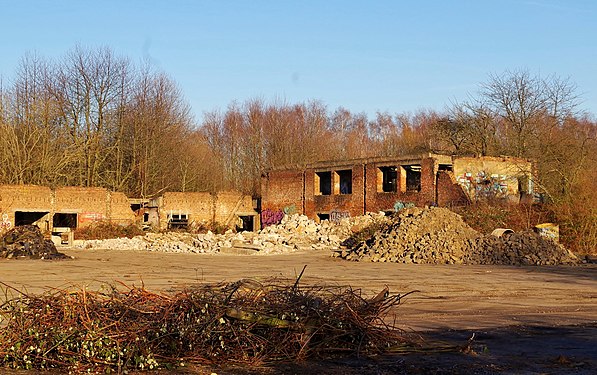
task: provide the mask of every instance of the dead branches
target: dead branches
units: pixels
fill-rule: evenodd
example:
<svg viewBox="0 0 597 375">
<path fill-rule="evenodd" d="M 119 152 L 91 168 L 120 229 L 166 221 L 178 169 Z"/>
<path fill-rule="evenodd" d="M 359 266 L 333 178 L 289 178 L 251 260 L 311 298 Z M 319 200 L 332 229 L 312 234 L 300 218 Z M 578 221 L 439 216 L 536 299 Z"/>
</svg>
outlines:
<svg viewBox="0 0 597 375">
<path fill-rule="evenodd" d="M 370 301 L 362 297 L 360 291 L 349 288 L 298 285 L 298 280 L 286 282 L 271 279 L 264 282 L 244 280 L 233 283 L 201 285 L 170 295 L 154 293 L 143 288 L 110 286 L 98 291 L 79 290 L 75 291 L 59 290 L 36 296 L 24 295 L 5 302 L 1 307 L 0 360 L 4 365 L 14 368 L 68 368 L 77 370 L 98 369 L 153 369 L 179 365 L 184 362 L 211 363 L 231 362 L 253 364 L 272 361 L 327 357 L 340 354 L 372 355 L 415 343 L 400 330 L 384 321 L 389 309 L 399 304 L 401 295 L 388 295 L 386 289 Z"/>
</svg>

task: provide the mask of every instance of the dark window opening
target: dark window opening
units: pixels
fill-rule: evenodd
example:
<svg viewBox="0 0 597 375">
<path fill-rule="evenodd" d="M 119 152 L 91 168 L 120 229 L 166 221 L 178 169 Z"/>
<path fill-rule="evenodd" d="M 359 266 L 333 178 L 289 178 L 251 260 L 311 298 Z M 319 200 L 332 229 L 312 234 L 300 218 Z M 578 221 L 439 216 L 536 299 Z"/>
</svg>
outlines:
<svg viewBox="0 0 597 375">
<path fill-rule="evenodd" d="M 144 213 L 143 216 L 143 222 L 146 223 L 149 221 L 149 213 Z"/>
<path fill-rule="evenodd" d="M 318 213 L 317 216 L 319 220 L 319 221 L 328 220 L 330 219 L 330 215 L 328 214 L 322 213 Z"/>
<path fill-rule="evenodd" d="M 421 189 L 421 165 L 410 165 L 403 168 L 406 170 L 406 190 L 412 192 L 416 191 L 418 193 Z"/>
<path fill-rule="evenodd" d="M 450 164 L 439 164 L 438 169 L 440 171 L 453 171 L 453 166 Z"/>
<path fill-rule="evenodd" d="M 15 211 L 15 226 L 26 225 L 31 225 L 36 224 L 40 220 L 44 218 L 49 212 L 31 212 Z"/>
<path fill-rule="evenodd" d="M 77 214 L 75 213 L 55 213 L 53 217 L 53 227 L 67 227 L 72 229 L 77 228 Z"/>
<path fill-rule="evenodd" d="M 131 206 L 131 210 L 134 212 L 136 212 L 142 208 L 142 204 L 133 203 L 133 204 L 129 205 Z"/>
<path fill-rule="evenodd" d="M 339 193 L 342 194 L 352 194 L 352 170 L 342 170 L 340 171 L 336 171 L 337 176 L 338 174 L 339 186 Z"/>
<path fill-rule="evenodd" d="M 172 214 L 168 216 L 168 229 L 187 229 L 189 224 L 188 215 L 186 214 Z"/>
<path fill-rule="evenodd" d="M 316 172 L 316 194 L 321 195 L 331 195 L 332 189 L 332 174 L 330 170 L 326 172 Z"/>
<path fill-rule="evenodd" d="M 254 216 L 239 216 L 240 222 L 239 221 L 240 226 L 237 226 L 237 231 L 253 231 L 254 229 Z"/>
<path fill-rule="evenodd" d="M 381 192 L 397 192 L 397 167 L 393 166 L 387 166 L 385 167 L 381 167 L 379 168 L 381 172 L 382 176 L 382 187 Z"/>
</svg>

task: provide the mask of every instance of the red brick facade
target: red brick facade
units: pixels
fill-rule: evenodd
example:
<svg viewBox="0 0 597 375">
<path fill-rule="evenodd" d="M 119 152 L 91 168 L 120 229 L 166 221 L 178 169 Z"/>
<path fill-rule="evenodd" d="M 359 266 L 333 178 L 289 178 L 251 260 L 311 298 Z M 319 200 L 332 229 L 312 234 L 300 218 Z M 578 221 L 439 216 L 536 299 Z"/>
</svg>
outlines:
<svg viewBox="0 0 597 375">
<path fill-rule="evenodd" d="M 519 172 L 526 174 L 526 170 L 530 170 L 530 162 L 518 159 L 480 158 L 462 158 L 433 154 L 426 154 L 396 158 L 379 158 L 363 159 L 341 162 L 324 162 L 313 164 L 302 170 L 296 169 L 275 170 L 264 173 L 262 181 L 262 209 L 281 210 L 290 207 L 295 208 L 297 212 L 313 218 L 325 219 L 346 216 L 358 216 L 367 212 L 388 211 L 393 210 L 397 203 L 412 203 L 419 206 L 430 205 L 438 205 L 445 206 L 466 204 L 470 201 L 471 185 L 462 186 L 454 176 L 453 169 L 456 165 L 460 174 L 480 176 L 479 165 L 484 166 L 483 176 L 499 176 L 501 181 L 517 180 L 512 166 L 516 163 Z M 524 165 L 524 170 L 518 167 Z"/>
</svg>

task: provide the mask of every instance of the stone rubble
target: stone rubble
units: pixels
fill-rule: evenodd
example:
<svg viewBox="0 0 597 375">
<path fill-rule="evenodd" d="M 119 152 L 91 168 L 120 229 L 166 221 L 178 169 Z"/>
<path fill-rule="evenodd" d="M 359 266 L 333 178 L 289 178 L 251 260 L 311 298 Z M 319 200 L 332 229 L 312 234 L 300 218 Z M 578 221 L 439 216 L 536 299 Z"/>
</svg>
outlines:
<svg viewBox="0 0 597 375">
<path fill-rule="evenodd" d="M 410 207 L 390 216 L 377 212 L 357 217 L 345 218 L 338 223 L 326 221 L 318 223 L 301 214 L 285 215 L 280 224 L 269 226 L 257 232 L 248 232 L 217 234 L 210 232 L 203 234 L 193 234 L 184 232 L 150 233 L 130 239 L 125 238 L 104 240 L 75 241 L 75 247 L 90 248 L 188 253 L 222 253 L 263 255 L 316 250 L 332 251 L 333 256 L 349 260 L 381 262 L 449 264 L 495 264 L 530 265 L 571 264 L 577 262 L 573 254 L 557 243 L 539 236 L 532 232 L 514 233 L 500 237 L 482 235 L 467 225 L 458 214 L 444 208 L 422 208 Z"/>
<path fill-rule="evenodd" d="M 572 253 L 559 244 L 530 231 L 526 232 L 507 234 L 500 237 L 480 234 L 465 223 L 459 215 L 447 209 L 433 207 L 425 209 L 417 208 L 409 208 L 399 212 L 381 229 L 368 238 L 351 247 L 336 251 L 335 256 L 350 260 L 428 264 L 491 264 L 514 265 L 541 265 L 574 264 L 579 261 Z"/>
<path fill-rule="evenodd" d="M 101 240 L 76 240 L 74 246 L 80 248 L 97 248 L 113 250 L 126 250 L 149 251 L 184 253 L 216 253 L 271 254 L 310 250 L 326 250 L 338 248 L 343 240 L 350 236 L 356 230 L 369 226 L 372 222 L 386 219 L 383 213 L 371 213 L 366 215 L 352 218 L 346 218 L 337 224 L 326 221 L 318 223 L 310 219 L 306 216 L 297 214 L 284 216 L 280 224 L 269 226 L 257 232 L 244 232 L 234 233 L 230 230 L 224 234 L 216 234 L 209 232 L 202 234 L 193 234 L 185 232 L 147 233 L 143 236 Z"/>
</svg>

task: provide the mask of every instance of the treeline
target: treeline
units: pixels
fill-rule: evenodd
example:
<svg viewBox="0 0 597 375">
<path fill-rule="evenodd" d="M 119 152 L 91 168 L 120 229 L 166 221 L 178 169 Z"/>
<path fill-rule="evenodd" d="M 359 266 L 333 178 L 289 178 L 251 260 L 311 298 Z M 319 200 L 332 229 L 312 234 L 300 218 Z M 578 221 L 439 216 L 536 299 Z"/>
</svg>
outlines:
<svg viewBox="0 0 597 375">
<path fill-rule="evenodd" d="M 37 56 L 24 56 L 13 80 L 1 82 L 0 91 L 0 183 L 19 184 L 101 186 L 135 196 L 148 197 L 164 191 L 210 191 L 236 189 L 255 196 L 260 195 L 260 175 L 268 168 L 304 165 L 313 161 L 401 155 L 428 151 L 464 155 L 511 155 L 535 160 L 538 172 L 536 187 L 552 205 L 572 238 L 594 239 L 588 246 L 597 247 L 597 144 L 597 121 L 580 109 L 581 99 L 573 82 L 556 76 L 540 77 L 522 69 L 491 76 L 467 100 L 453 104 L 441 111 L 426 110 L 408 114 L 377 113 L 374 119 L 342 108 L 330 109 L 318 101 L 302 103 L 268 102 L 257 99 L 231 104 L 225 109 L 206 113 L 199 124 L 191 117 L 190 109 L 178 87 L 166 74 L 153 71 L 149 66 L 137 66 L 106 48 L 91 50 L 75 48 L 56 62 Z"/>
</svg>

